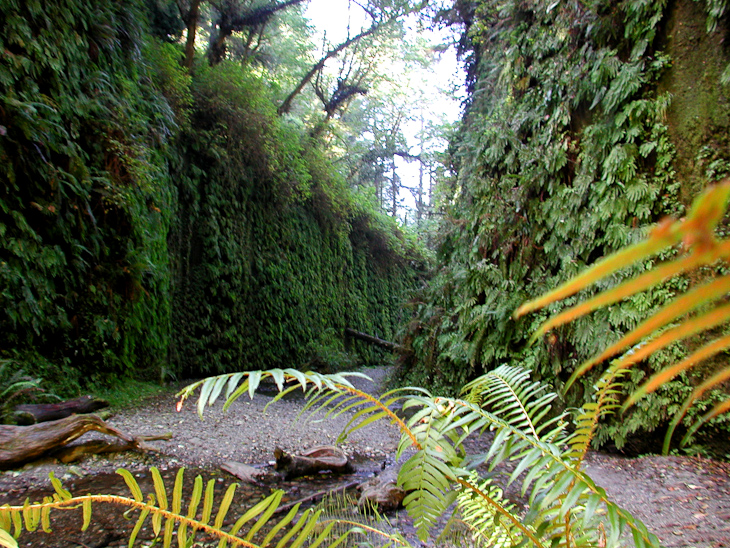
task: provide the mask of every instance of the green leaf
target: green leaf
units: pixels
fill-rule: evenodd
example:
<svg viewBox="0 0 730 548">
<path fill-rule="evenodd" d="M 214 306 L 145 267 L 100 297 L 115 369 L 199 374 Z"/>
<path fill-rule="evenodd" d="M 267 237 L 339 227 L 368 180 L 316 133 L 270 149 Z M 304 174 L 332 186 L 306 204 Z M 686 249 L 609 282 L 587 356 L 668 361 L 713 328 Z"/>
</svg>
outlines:
<svg viewBox="0 0 730 548">
<path fill-rule="evenodd" d="M 122 476 L 131 492 L 133 497 L 136 502 L 143 502 L 143 496 L 139 485 L 134 478 L 130 472 L 121 468 L 116 470 L 116 473 Z"/>
<path fill-rule="evenodd" d="M 214 527 L 218 529 L 222 527 L 223 522 L 232 502 L 238 483 L 233 483 L 228 487 L 221 503 L 214 523 Z"/>
<path fill-rule="evenodd" d="M 81 530 L 82 532 L 87 530 L 91 522 L 92 512 L 92 503 L 91 499 L 85 499 L 82 504 L 83 514 L 83 522 Z"/>
<path fill-rule="evenodd" d="M 18 548 L 18 544 L 15 540 L 7 531 L 0 529 L 0 546 L 7 548 Z"/>
</svg>

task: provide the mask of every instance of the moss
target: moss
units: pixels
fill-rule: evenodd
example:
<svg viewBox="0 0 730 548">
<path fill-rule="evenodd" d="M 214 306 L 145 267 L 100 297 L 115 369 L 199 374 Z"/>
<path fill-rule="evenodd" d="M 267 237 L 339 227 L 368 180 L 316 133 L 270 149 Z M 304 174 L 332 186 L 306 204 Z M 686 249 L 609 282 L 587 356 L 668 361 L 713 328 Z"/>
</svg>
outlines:
<svg viewBox="0 0 730 548">
<path fill-rule="evenodd" d="M 706 32 L 706 14 L 703 3 L 692 0 L 677 0 L 670 5 L 663 45 L 672 60 L 671 68 L 660 81 L 658 90 L 670 92 L 672 100 L 668 113 L 668 127 L 678 155 L 674 163 L 681 186 L 683 203 L 688 204 L 706 184 L 727 174 L 723 170 L 707 173 L 713 162 L 730 159 L 730 101 L 728 97 L 728 87 L 720 84 L 720 76 L 730 60 L 726 43 L 728 29 L 723 25 L 714 32 Z"/>
</svg>

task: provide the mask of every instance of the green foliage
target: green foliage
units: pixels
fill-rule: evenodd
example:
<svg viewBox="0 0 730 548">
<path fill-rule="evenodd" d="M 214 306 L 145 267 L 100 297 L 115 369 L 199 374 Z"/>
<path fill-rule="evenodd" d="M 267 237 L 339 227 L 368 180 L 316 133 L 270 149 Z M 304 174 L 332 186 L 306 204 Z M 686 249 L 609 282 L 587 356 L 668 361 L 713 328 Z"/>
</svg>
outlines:
<svg viewBox="0 0 730 548">
<path fill-rule="evenodd" d="M 405 458 L 405 452 L 415 450 L 404 462 L 399 473 L 398 483 L 408 492 L 403 504 L 415 521 L 421 539 L 425 540 L 436 521 L 456 500 L 460 518 L 467 526 L 476 545 L 517 545 L 521 543 L 537 546 L 618 546 L 621 533 L 628 529 L 637 546 L 659 546 L 659 540 L 628 513 L 615 505 L 580 468 L 600 418 L 609 414 L 618 406 L 616 397 L 620 373 L 604 377 L 595 389 L 594 400 L 577 410 L 572 431 L 568 427 L 568 415 L 552 413 L 551 406 L 556 397 L 542 383 L 530 381 L 528 372 L 521 368 L 502 366 L 464 386 L 461 399 L 436 397 L 420 389 L 400 389 L 386 393 L 377 398 L 355 389 L 344 375 L 324 375 L 288 369 L 223 375 L 200 381 L 187 387 L 180 393 L 181 403 L 200 389 L 197 403 L 199 415 L 221 397 L 226 398 L 225 409 L 240 396 L 253 396 L 263 378 L 272 377 L 280 392 L 271 404 L 293 390 L 306 390 L 308 395 L 307 409 L 327 409 L 330 415 L 349 414 L 351 418 L 340 439 L 376 420 L 388 419 L 402 431 L 396 458 Z M 493 474 L 481 477 L 473 470 L 478 465 L 488 465 L 489 472 L 506 460 L 519 461 L 507 484 L 520 480 L 523 494 L 528 494 L 529 511 L 521 516 L 502 496 L 502 488 L 494 483 Z M 495 435 L 487 455 L 466 455 L 463 444 L 468 435 L 481 435 L 489 429 Z M 397 405 L 415 410 L 410 419 L 404 421 L 392 409 Z"/>
<path fill-rule="evenodd" d="M 4 129 L 0 148 L 0 231 L 1 343 L 4 355 L 51 365 L 36 370 L 39 376 L 53 378 L 63 392 L 70 388 L 59 374 L 61 367 L 83 367 L 85 378 L 112 377 L 152 370 L 166 352 L 167 326 L 166 228 L 169 193 L 161 184 L 165 181 L 161 156 L 150 147 L 159 146 L 174 127 L 170 111 L 151 86 L 146 68 L 138 63 L 143 44 L 141 18 L 137 3 L 89 3 L 66 1 L 58 3 L 4 2 L 0 11 L 3 28 L 2 49 L 8 52 L 0 62 L 0 124 Z"/>
<path fill-rule="evenodd" d="M 0 400 L 2 403 L 0 406 L 0 424 L 7 423 L 10 416 L 15 405 L 43 399 L 45 400 L 57 398 L 54 394 L 45 390 L 42 385 L 44 379 L 31 377 L 23 369 L 19 368 L 9 360 L 0 360 Z"/>
<path fill-rule="evenodd" d="M 307 391 L 307 409 L 327 409 L 328 415 L 348 414 L 350 419 L 340 439 L 374 421 L 386 418 L 402 431 L 396 457 L 404 460 L 397 481 L 407 492 L 404 504 L 415 522 L 420 539 L 425 541 L 433 524 L 455 501 L 459 519 L 466 527 L 475 546 L 505 546 L 528 545 L 540 547 L 619 546 L 622 533 L 630 532 L 636 547 L 659 546 L 659 540 L 627 512 L 614 504 L 580 467 L 600 418 L 615 410 L 620 371 L 603 377 L 596 387 L 595 399 L 576 412 L 574 430 L 568 430 L 568 415 L 550 412 L 555 396 L 542 383 L 531 381 L 527 370 L 504 365 L 464 386 L 461 399 L 436 397 L 421 389 L 401 389 L 375 397 L 354 388 L 347 378 L 358 373 L 325 375 L 291 369 L 234 373 L 205 379 L 182 389 L 178 408 L 199 390 L 197 406 L 201 419 L 206 407 L 225 397 L 224 411 L 240 396 L 253 397 L 263 379 L 272 378 L 279 391 L 272 404 L 293 390 Z M 400 534 L 376 527 L 366 516 L 355 519 L 334 515 L 323 508 L 309 509 L 298 515 L 299 504 L 280 519 L 273 519 L 283 492 L 277 491 L 245 512 L 227 532 L 221 528 L 236 486 L 229 486 L 212 523 L 214 480 L 209 482 L 204 495 L 202 478 L 197 478 L 186 510 L 183 506 L 183 471 L 179 471 L 170 497 L 157 469 L 151 468 L 155 492 L 146 496 L 128 471 L 120 470 L 133 497 L 94 495 L 74 497 L 51 476 L 56 494 L 39 503 L 0 507 L 0 531 L 13 531 L 16 538 L 22 530 L 50 529 L 51 510 L 74 506 L 83 508 L 83 531 L 91 522 L 92 505 L 104 502 L 122 504 L 141 511 L 129 542 L 130 547 L 149 516 L 154 534 L 170 547 L 175 529 L 181 546 L 200 529 L 221 539 L 221 545 L 267 546 L 274 542 L 274 534 L 283 534 L 277 545 L 337 546 L 346 542 L 352 533 L 357 541 L 379 535 L 383 546 L 410 546 Z M 519 513 L 504 497 L 491 472 L 482 477 L 475 468 L 485 464 L 490 472 L 507 459 L 518 462 L 506 483 L 520 482 L 530 504 L 527 513 Z M 463 442 L 467 437 L 481 435 L 488 430 L 494 433 L 491 446 L 486 455 L 466 455 Z M 397 405 L 416 411 L 406 423 L 393 409 Z M 18 545 L 6 534 L 1 540 L 13 548 Z"/>
<path fill-rule="evenodd" d="M 405 382 L 450 389 L 452 393 L 464 382 L 503 363 L 521 364 L 560 389 L 578 365 L 635 327 L 643 315 L 662 306 L 689 281 L 674 279 L 557 329 L 537 344 L 527 347 L 530 335 L 556 309 L 552 308 L 516 323 L 510 314 L 522 301 L 556 287 L 602 256 L 641 239 L 650 225 L 666 215 L 680 216 L 684 210 L 679 183 L 675 180 L 676 136 L 668 121 L 674 114 L 668 89 L 672 58 L 662 48 L 670 4 L 633 1 L 588 4 L 482 0 L 479 4 L 468 34 L 475 57 L 470 68 L 472 96 L 453 156 L 459 174 L 444 196 L 445 218 L 440 227 L 438 261 L 444 265 L 429 286 L 414 298 L 415 316 L 408 337 L 415 354 L 406 365 Z M 624 420 L 605 424 L 595 439 L 613 439 L 619 447 L 635 432 L 651 430 L 669 421 L 670 408 L 686 398 L 686 385 L 677 378 Z M 676 359 L 684 350 L 676 345 L 655 354 L 642 371 L 648 375 Z M 574 406 L 584 402 L 597 375 L 589 375 L 567 396 L 563 405 Z M 650 259 L 598 283 L 593 292 L 652 267 Z M 710 156 L 718 174 L 724 176 L 722 162 L 730 156 L 728 147 L 713 146 Z M 641 373 L 626 379 L 627 386 L 635 388 Z"/>
<path fill-rule="evenodd" d="M 50 473 L 55 495 L 34 503 L 27 502 L 22 506 L 12 507 L 6 506 L 0 507 L 0 545 L 10 548 L 17 548 L 18 544 L 8 533 L 12 529 L 16 538 L 23 530 L 34 532 L 40 527 L 47 533 L 51 532 L 51 511 L 78 508 L 83 510 L 81 531 L 85 531 L 92 522 L 93 506 L 104 503 L 129 507 L 130 511 L 139 510 L 139 516 L 129 539 L 129 547 L 133 546 L 140 531 L 149 518 L 156 539 L 161 539 L 163 547 L 170 548 L 175 534 L 178 546 L 192 546 L 199 531 L 218 538 L 220 547 L 241 546 L 252 548 L 271 546 L 300 546 L 307 540 L 316 546 L 324 543 L 333 527 L 333 522 L 315 532 L 322 511 L 309 509 L 298 515 L 299 504 L 276 523 L 272 523 L 272 516 L 279 505 L 284 492 L 279 490 L 262 500 L 237 519 L 227 532 L 223 526 L 238 484 L 230 484 L 216 509 L 214 502 L 215 480 L 209 480 L 204 490 L 202 476 L 196 477 L 186 512 L 183 506 L 183 487 L 184 469 L 179 469 L 171 494 L 167 491 L 159 471 L 153 466 L 150 470 L 154 484 L 154 493 L 144 495 L 139 485 L 131 473 L 123 469 L 116 470 L 124 479 L 133 497 L 113 495 L 90 495 L 74 496 Z M 247 534 L 239 536 L 239 532 L 245 525 Z M 261 542 L 253 538 L 257 534 L 263 538 Z M 323 546 L 334 546 L 338 541 Z M 347 537 L 346 531 L 340 539 Z"/>
<path fill-rule="evenodd" d="M 339 334 L 331 329 L 323 332 L 320 340 L 311 342 L 307 347 L 306 352 L 311 356 L 305 367 L 327 373 L 331 373 L 339 371 L 347 371 L 356 369 L 357 363 L 356 356 L 347 352 L 344 344 Z"/>
<path fill-rule="evenodd" d="M 595 283 L 630 264 L 644 260 L 664 249 L 681 243 L 687 248 L 685 253 L 674 260 L 652 268 L 645 273 L 611 289 L 604 290 L 595 297 L 572 307 L 547 321 L 536 333 L 536 337 L 586 314 L 648 289 L 674 276 L 701 272 L 702 268 L 727 260 L 730 255 L 730 242 L 716 239 L 716 227 L 725 214 L 730 194 L 730 180 L 726 180 L 708 189 L 696 199 L 688 216 L 680 221 L 665 220 L 653 230 L 647 239 L 607 257 L 582 274 L 542 297 L 525 304 L 516 312 L 518 316 L 568 297 Z M 705 332 L 711 338 L 715 329 L 727 323 L 730 316 L 725 300 L 730 288 L 730 277 L 718 274 L 714 279 L 697 285 L 676 297 L 612 345 L 577 368 L 566 385 L 566 390 L 581 376 L 600 363 L 619 354 L 611 363 L 605 375 L 613 375 L 633 368 L 663 348 Z M 641 385 L 622 406 L 623 411 L 700 363 L 726 352 L 730 346 L 730 336 L 724 333 L 708 342 L 698 341 L 698 348 L 685 358 L 662 369 Z M 730 368 L 721 365 L 710 378 L 698 384 L 677 412 L 667 433 L 664 444 L 664 454 L 668 452 L 672 434 L 691 406 L 706 393 L 730 379 Z M 703 424 L 730 410 L 730 398 L 725 397 L 691 426 L 682 444 Z"/>
<path fill-rule="evenodd" d="M 405 290 L 412 285 L 409 248 L 401 243 L 394 223 L 383 223 L 371 212 L 356 204 L 349 190 L 304 131 L 300 131 L 287 119 L 280 119 L 260 79 L 227 62 L 198 71 L 193 78 L 194 107 L 191 119 L 196 131 L 184 139 L 178 183 L 179 216 L 172 238 L 176 258 L 173 359 L 186 375 L 197 371 L 220 372 L 236 369 L 272 367 L 284 363 L 304 364 L 311 359 L 312 345 L 320 345 L 324 333 L 334 333 L 341 342 L 345 326 L 391 339 L 401 318 L 399 303 Z M 353 349 L 366 361 L 383 358 L 360 344 Z"/>
<path fill-rule="evenodd" d="M 412 270 L 394 225 L 382 226 L 358 205 L 321 150 L 300 127 L 277 116 L 270 88 L 257 67 L 227 62 L 189 72 L 181 66 L 181 46 L 148 36 L 144 14 L 152 16 L 156 35 L 172 35 L 171 2 L 85 2 L 65 0 L 60 3 L 6 2 L 0 8 L 3 56 L 0 67 L 0 356 L 54 384 L 59 394 L 73 395 L 84 385 L 104 386 L 126 376 L 154 380 L 176 375 L 305 362 L 310 348 L 329 330 L 341 334 L 345 325 L 392 339 L 400 316 L 400 295 L 413 284 Z M 354 348 L 364 360 L 380 359 L 369 348 Z M 378 226 L 361 235 L 359 226 Z"/>
</svg>

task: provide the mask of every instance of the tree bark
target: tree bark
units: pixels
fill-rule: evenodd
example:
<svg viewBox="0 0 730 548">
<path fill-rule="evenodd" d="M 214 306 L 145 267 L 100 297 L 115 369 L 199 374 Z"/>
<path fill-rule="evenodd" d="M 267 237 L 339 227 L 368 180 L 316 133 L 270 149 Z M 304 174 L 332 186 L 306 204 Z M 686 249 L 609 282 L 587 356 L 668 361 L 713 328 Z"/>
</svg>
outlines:
<svg viewBox="0 0 730 548">
<path fill-rule="evenodd" d="M 16 406 L 14 410 L 14 416 L 15 422 L 19 425 L 30 425 L 38 423 L 56 420 L 67 417 L 73 414 L 79 414 L 90 413 L 109 406 L 108 402 L 89 395 L 85 395 L 76 399 L 54 404 L 25 404 Z"/>
<path fill-rule="evenodd" d="M 193 66 L 195 51 L 195 42 L 199 17 L 199 7 L 202 0 L 193 0 L 188 11 L 184 12 L 183 8 L 178 1 L 178 5 L 181 17 L 186 26 L 186 33 L 185 58 L 184 65 L 188 70 Z"/>
<path fill-rule="evenodd" d="M 401 352 L 405 351 L 405 347 L 395 343 L 381 339 L 377 337 L 353 330 L 349 328 L 345 328 L 345 337 L 352 337 L 380 347 L 390 351 L 394 351 Z"/>
<path fill-rule="evenodd" d="M 8 469 L 29 462 L 78 438 L 89 431 L 96 431 L 119 438 L 128 444 L 130 449 L 146 451 L 152 450 L 140 438 L 136 438 L 122 432 L 106 424 L 102 419 L 95 415 L 73 415 L 62 419 L 28 426 L 0 425 L 0 469 Z"/>
<path fill-rule="evenodd" d="M 104 440 L 92 440 L 87 442 L 70 446 L 64 446 L 57 450 L 51 452 L 51 456 L 56 459 L 65 464 L 77 461 L 86 455 L 111 453 L 115 453 L 137 449 L 136 442 L 131 442 L 115 443 Z M 168 440 L 172 438 L 172 434 L 168 433 L 163 435 L 151 436 L 140 436 L 137 440 L 145 441 L 162 440 Z M 150 447 L 146 450 L 152 450 Z"/>
</svg>

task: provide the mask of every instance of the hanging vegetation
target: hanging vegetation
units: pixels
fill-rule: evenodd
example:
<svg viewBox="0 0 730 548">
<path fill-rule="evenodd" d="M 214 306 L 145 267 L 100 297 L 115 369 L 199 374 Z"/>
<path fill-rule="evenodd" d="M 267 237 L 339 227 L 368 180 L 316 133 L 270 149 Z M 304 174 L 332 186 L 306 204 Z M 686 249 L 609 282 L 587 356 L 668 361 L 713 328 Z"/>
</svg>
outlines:
<svg viewBox="0 0 730 548">
<path fill-rule="evenodd" d="M 416 301 L 417 317 L 410 327 L 409 341 L 416 354 L 406 366 L 409 382 L 453 389 L 505 362 L 520 364 L 561 389 L 578 365 L 635 327 L 639 320 L 693 282 L 678 277 L 552 331 L 544 340 L 528 348 L 529 337 L 556 307 L 515 322 L 510 314 L 522 302 L 551 290 L 606 254 L 642 239 L 648 228 L 667 215 L 680 216 L 697 189 L 726 175 L 730 153 L 726 141 L 729 108 L 722 77 L 729 60 L 719 44 L 726 31 L 725 2 L 647 2 L 631 0 L 595 3 L 485 0 L 462 10 L 461 20 L 468 22 L 471 98 L 463 128 L 452 153 L 459 175 L 443 190 L 446 216 L 440 231 L 439 261 L 445 264 L 426 293 Z M 597 444 L 612 439 L 620 448 L 634 431 L 647 432 L 667 423 L 695 380 L 679 377 L 648 397 L 645 405 L 597 432 Z M 630 386 L 687 350 L 676 344 L 650 357 L 631 374 Z M 670 251 L 617 273 L 593 289 L 598 292 L 674 253 Z M 589 374 L 568 392 L 565 405 L 581 405 L 596 379 Z M 563 304 L 575 304 L 575 296 Z"/>
<path fill-rule="evenodd" d="M 320 348 L 343 348 L 345 326 L 392 340 L 400 315 L 400 298 L 415 280 L 410 260 L 420 261 L 414 245 L 405 239 L 392 221 L 381 219 L 370 207 L 358 203 L 304 128 L 277 116 L 271 93 L 255 67 L 229 60 L 186 68 L 184 46 L 152 38 L 146 24 L 150 12 L 159 27 L 161 3 L 63 0 L 55 3 L 6 2 L 1 5 L 0 79 L 0 356 L 14 367 L 50 381 L 58 394 L 71 394 L 88 383 L 106 383 L 129 376 L 150 379 L 306 362 Z M 372 349 L 356 347 L 363 359 L 375 359 Z"/>
</svg>

